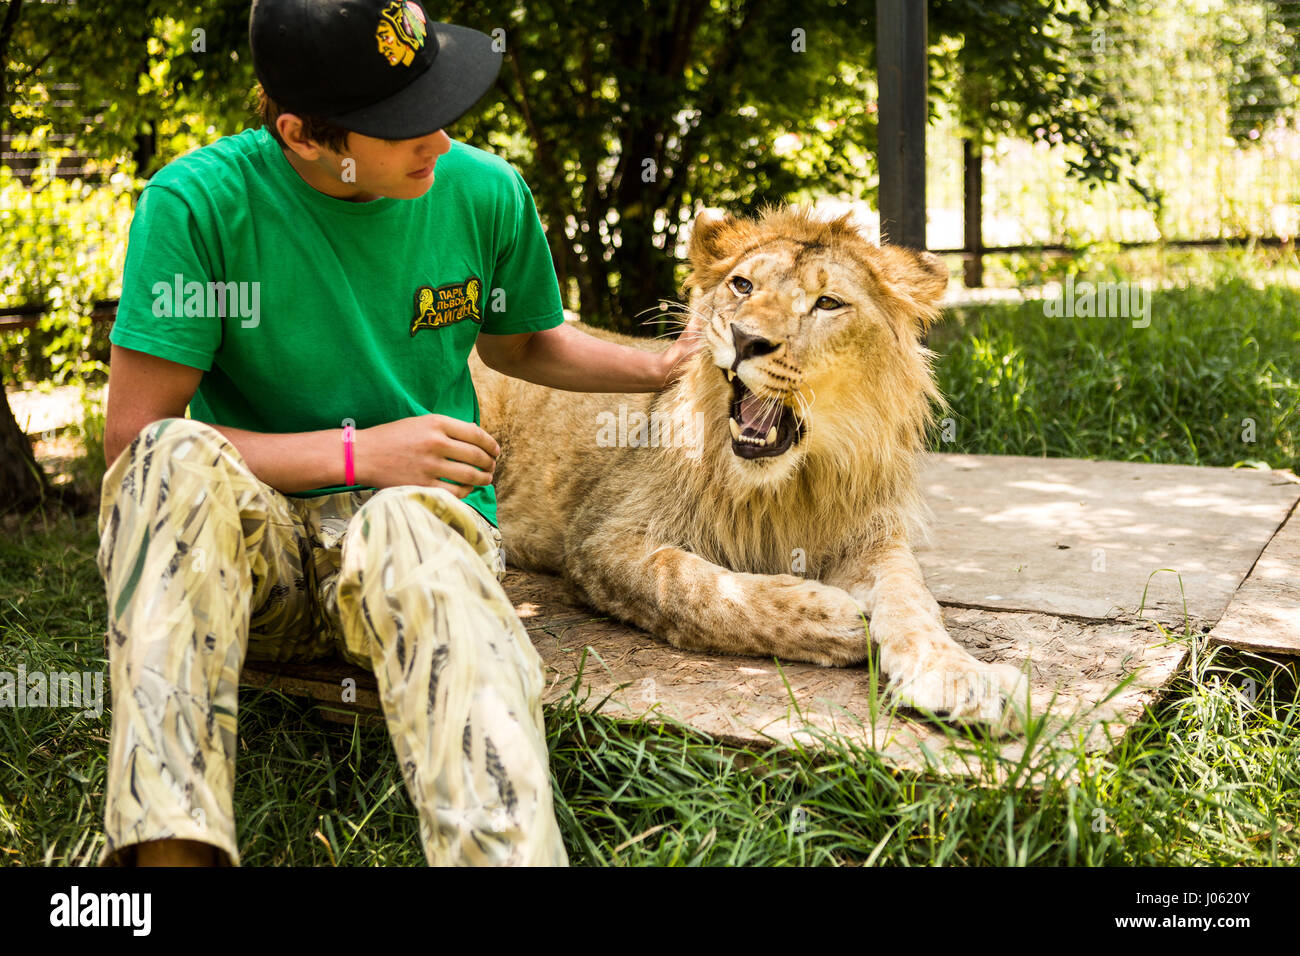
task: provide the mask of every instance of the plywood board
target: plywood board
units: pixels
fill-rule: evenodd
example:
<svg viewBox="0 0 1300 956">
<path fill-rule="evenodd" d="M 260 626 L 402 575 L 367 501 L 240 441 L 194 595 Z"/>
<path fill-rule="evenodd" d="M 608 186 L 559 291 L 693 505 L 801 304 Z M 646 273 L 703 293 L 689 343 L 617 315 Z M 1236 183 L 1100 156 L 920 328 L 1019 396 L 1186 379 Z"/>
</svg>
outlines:
<svg viewBox="0 0 1300 956">
<path fill-rule="evenodd" d="M 916 551 L 927 582 L 940 603 L 1006 610 L 1027 610 L 1099 620 L 1137 617 L 1147 588 L 1144 615 L 1181 628 L 1185 614 L 1196 622 L 1216 622 L 1264 547 L 1300 497 L 1300 484 L 1287 472 L 1004 456 L 937 454 L 927 460 L 921 483 L 934 513 L 931 542 Z"/>
<path fill-rule="evenodd" d="M 1300 655 L 1300 511 L 1296 511 L 1267 545 L 1249 576 L 1235 595 L 1224 616 L 1210 634 L 1210 642 L 1246 650 L 1279 654 Z"/>
<path fill-rule="evenodd" d="M 678 723 L 735 747 L 763 748 L 778 743 L 818 747 L 824 733 L 838 734 L 902 767 L 936 767 L 952 772 L 973 772 L 979 768 L 940 727 L 904 710 L 890 712 L 879 699 L 873 716 L 872 675 L 866 668 L 823 668 L 807 664 L 679 651 L 649 635 L 579 606 L 564 581 L 549 575 L 510 570 L 503 583 L 544 662 L 547 681 L 544 702 L 552 705 L 574 691 L 584 708 L 612 718 Z M 1032 664 L 1032 706 L 1035 714 L 1052 713 L 1054 733 L 1084 734 L 1094 750 L 1119 737 L 1170 678 L 1184 655 L 1184 644 L 1166 639 L 1152 622 L 1084 622 L 1044 614 L 945 608 L 945 621 L 955 639 L 983 661 Z M 287 666 L 248 662 L 243 683 L 316 697 L 329 716 L 346 717 L 379 709 L 374 676 L 335 660 Z M 1004 757 L 1017 760 L 1025 750 L 1020 738 L 1007 737 L 1000 748 Z M 355 686 L 355 705 L 343 701 L 342 688 L 349 679 Z M 1135 678 L 1114 697 L 1109 696 L 1129 673 Z"/>
<path fill-rule="evenodd" d="M 907 711 L 872 710 L 872 674 L 865 668 L 824 668 L 807 664 L 680 651 L 651 636 L 576 606 L 564 581 L 548 576 L 511 570 L 505 584 L 548 670 L 547 704 L 562 699 L 573 689 L 603 716 L 679 722 L 723 742 L 750 747 L 797 742 L 817 747 L 820 733 L 835 732 L 901 766 L 932 766 L 958 772 L 978 769 L 939 727 Z M 1093 749 L 1104 747 L 1108 732 L 1116 740 L 1174 673 L 1186 650 L 1181 642 L 1168 640 L 1152 622 L 1085 622 L 1043 614 L 945 608 L 944 619 L 955 639 L 981 660 L 1019 665 L 1028 658 L 1032 664 L 1032 702 L 1034 714 L 1052 713 L 1054 733 L 1083 733 Z M 1023 753 L 1023 741 L 1012 736 L 1003 742 L 1002 755 L 1015 760 Z M 1129 673 L 1135 678 L 1115 696 L 1109 696 Z"/>
</svg>

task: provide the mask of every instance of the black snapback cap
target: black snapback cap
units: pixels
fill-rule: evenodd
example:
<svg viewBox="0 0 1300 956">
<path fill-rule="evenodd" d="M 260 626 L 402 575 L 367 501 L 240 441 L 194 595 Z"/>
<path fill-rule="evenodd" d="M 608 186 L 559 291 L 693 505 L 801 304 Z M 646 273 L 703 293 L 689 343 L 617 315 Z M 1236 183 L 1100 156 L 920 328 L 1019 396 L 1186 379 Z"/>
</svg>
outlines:
<svg viewBox="0 0 1300 956">
<path fill-rule="evenodd" d="M 286 112 L 318 117 L 363 135 L 393 140 L 424 136 L 448 125 L 470 110 L 496 81 L 503 58 L 488 35 L 466 27 L 429 21 L 419 0 L 254 0 L 250 15 L 250 42 L 255 73 L 267 94 Z"/>
</svg>

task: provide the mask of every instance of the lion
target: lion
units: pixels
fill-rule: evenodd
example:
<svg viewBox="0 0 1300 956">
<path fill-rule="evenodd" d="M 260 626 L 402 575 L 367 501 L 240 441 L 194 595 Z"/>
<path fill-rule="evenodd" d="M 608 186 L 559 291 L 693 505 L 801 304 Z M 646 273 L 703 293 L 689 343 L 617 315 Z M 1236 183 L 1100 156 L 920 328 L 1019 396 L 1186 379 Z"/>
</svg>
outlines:
<svg viewBox="0 0 1300 956">
<path fill-rule="evenodd" d="M 766 209 L 757 220 L 701 213 L 689 238 L 688 312 L 703 317 L 704 344 L 677 381 L 658 393 L 582 393 L 551 389 L 499 374 L 471 353 L 470 371 L 480 402 L 481 424 L 501 445 L 495 475 L 503 540 L 511 566 L 563 575 L 588 605 L 689 651 L 772 657 L 841 668 L 866 662 L 874 642 L 894 700 L 949 719 L 1005 723 L 1016 720 L 1012 702 L 1025 700 L 1025 676 L 1009 665 L 980 662 L 951 639 L 910 547 L 929 517 L 918 487 L 918 465 L 940 396 L 922 334 L 937 317 L 948 274 L 937 256 L 864 239 L 849 215 L 826 219 L 806 206 Z M 638 348 L 663 350 L 668 342 L 635 338 L 575 323 L 590 335 Z"/>
</svg>

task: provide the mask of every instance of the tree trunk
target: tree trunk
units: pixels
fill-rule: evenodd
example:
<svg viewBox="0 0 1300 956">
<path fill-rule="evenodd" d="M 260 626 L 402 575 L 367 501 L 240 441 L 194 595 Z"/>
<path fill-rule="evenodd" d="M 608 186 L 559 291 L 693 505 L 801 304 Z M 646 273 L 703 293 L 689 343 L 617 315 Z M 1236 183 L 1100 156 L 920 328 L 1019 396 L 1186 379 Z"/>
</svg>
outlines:
<svg viewBox="0 0 1300 956">
<path fill-rule="evenodd" d="M 133 157 L 136 167 L 136 175 L 145 178 L 152 174 L 152 165 L 157 153 L 156 124 L 151 120 L 136 136 L 135 147 Z"/>
<path fill-rule="evenodd" d="M 982 190 L 982 142 L 967 136 L 963 141 L 964 193 L 963 197 L 964 217 L 964 242 L 967 252 L 964 267 L 964 283 L 967 288 L 978 288 L 983 286 Z"/>
<path fill-rule="evenodd" d="M 34 459 L 31 442 L 19 426 L 10 407 L 7 392 L 0 396 L 0 514 L 16 511 L 28 511 L 51 495 L 51 487 L 43 471 Z"/>
<path fill-rule="evenodd" d="M 658 308 L 661 301 L 675 298 L 672 260 L 653 243 L 654 228 L 653 211 L 641 206 L 634 215 L 621 219 L 619 224 L 621 245 L 615 249 L 615 261 L 619 274 L 619 285 L 614 319 L 616 328 L 625 333 L 644 337 L 655 334 L 655 330 L 644 323 L 656 321 L 660 315 Z"/>
<path fill-rule="evenodd" d="M 877 76 L 879 88 L 878 125 L 879 215 L 882 241 L 919 250 L 926 249 L 926 195 L 927 55 L 927 6 L 900 0 L 877 0 Z"/>
<path fill-rule="evenodd" d="M 55 496 L 47 477 L 35 460 L 30 440 L 19 426 L 10 407 L 7 394 L 3 389 L 4 375 L 0 369 L 0 515 L 15 511 L 29 511 L 47 499 Z M 23 4 L 23 0 L 13 0 L 7 6 L 4 19 L 0 26 L 0 70 L 4 71 L 0 85 L 0 139 L 2 141 L 8 115 L 7 105 L 9 97 L 9 67 L 8 51 Z"/>
</svg>

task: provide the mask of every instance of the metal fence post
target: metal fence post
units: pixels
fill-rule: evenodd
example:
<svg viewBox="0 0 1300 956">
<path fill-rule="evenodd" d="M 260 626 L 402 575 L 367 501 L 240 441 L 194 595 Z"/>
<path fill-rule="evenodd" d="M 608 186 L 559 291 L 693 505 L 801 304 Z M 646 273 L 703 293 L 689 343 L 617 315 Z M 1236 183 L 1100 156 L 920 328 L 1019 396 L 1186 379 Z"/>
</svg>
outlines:
<svg viewBox="0 0 1300 956">
<path fill-rule="evenodd" d="M 926 249 L 926 168 L 925 135 L 927 116 L 927 19 L 926 0 L 877 0 L 877 45 L 879 146 L 878 161 L 880 178 L 879 201 L 882 237 L 894 244 Z"/>
</svg>

